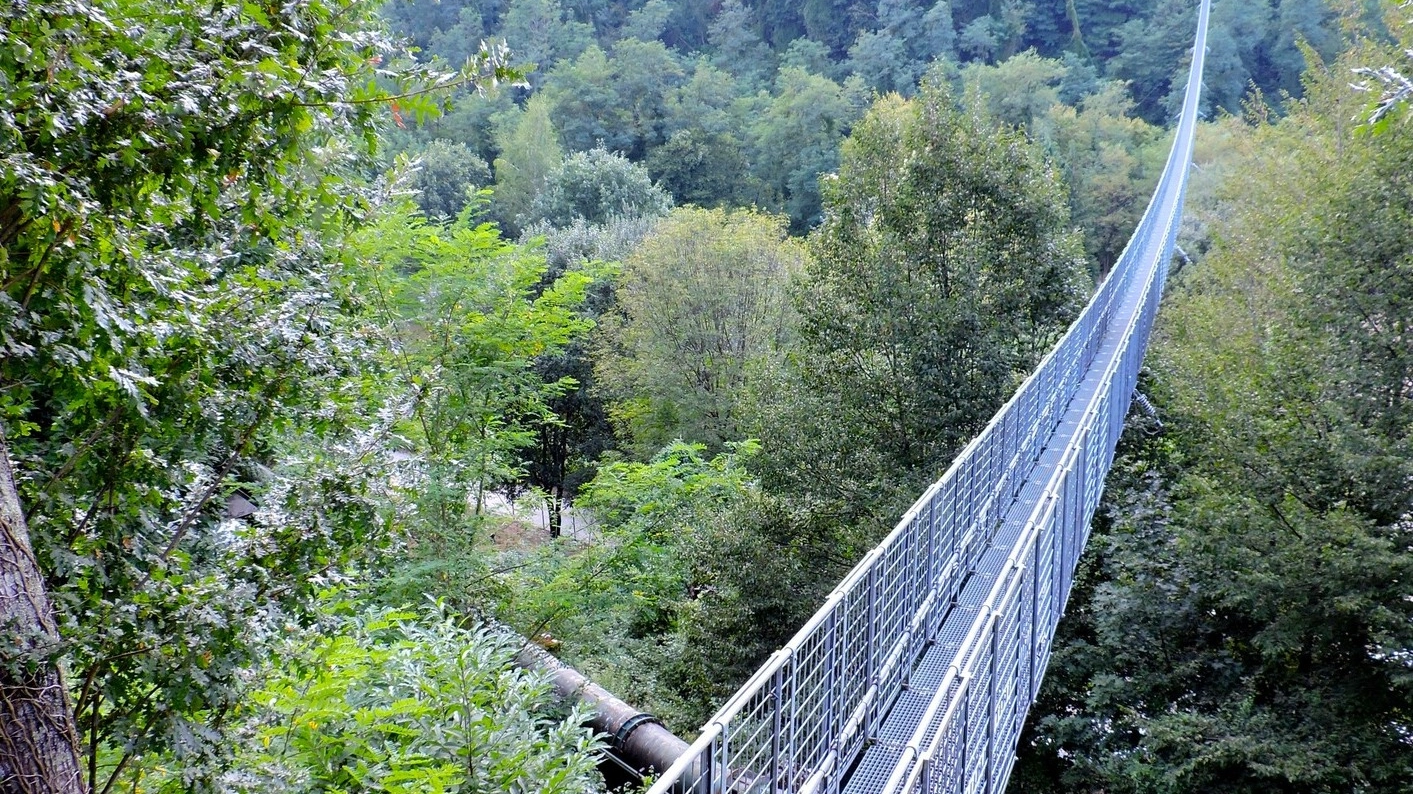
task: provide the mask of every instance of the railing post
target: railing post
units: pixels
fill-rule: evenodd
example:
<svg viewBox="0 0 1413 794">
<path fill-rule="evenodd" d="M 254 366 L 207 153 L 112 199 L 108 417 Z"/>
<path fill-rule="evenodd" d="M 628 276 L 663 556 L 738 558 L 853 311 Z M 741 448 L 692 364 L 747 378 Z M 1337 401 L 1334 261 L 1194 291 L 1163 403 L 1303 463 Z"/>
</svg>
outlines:
<svg viewBox="0 0 1413 794">
<path fill-rule="evenodd" d="M 1027 700 L 1027 707 L 1038 695 L 1037 645 L 1042 629 L 1039 623 L 1039 581 L 1042 574 L 1040 563 L 1041 536 L 1037 534 L 1031 550 L 1032 558 L 1030 567 L 1031 575 L 1031 606 L 1029 619 L 1030 630 L 1027 651 L 1029 669 Z M 1052 511 L 1049 526 L 1053 527 L 1056 513 Z"/>
<path fill-rule="evenodd" d="M 729 751 L 728 727 L 724 725 L 719 737 L 720 761 L 714 772 L 716 785 L 713 790 L 715 794 L 727 794 L 730 790 L 731 773 Z"/>
<path fill-rule="evenodd" d="M 987 733 L 985 763 L 985 790 L 988 794 L 992 792 L 992 774 L 995 769 L 996 717 L 998 636 L 999 614 L 993 607 L 989 627 L 990 650 L 987 707 Z"/>
<path fill-rule="evenodd" d="M 877 661 L 878 643 L 876 620 L 877 616 L 877 601 L 878 569 L 881 562 L 869 568 L 867 591 L 865 657 L 866 661 L 865 680 L 869 686 L 881 684 L 877 678 L 878 665 Z M 865 714 L 862 729 L 865 740 L 872 738 L 873 724 L 883 694 L 881 688 L 873 699 Z"/>
<path fill-rule="evenodd" d="M 926 509 L 927 523 L 927 530 L 925 534 L 926 548 L 924 584 L 928 592 L 935 586 L 937 567 L 937 543 L 939 532 L 937 510 L 937 502 L 943 493 L 943 489 L 937 489 L 929 499 Z"/>
<path fill-rule="evenodd" d="M 847 609 L 847 599 L 840 599 L 835 605 L 827 623 L 826 638 L 826 668 L 825 707 L 822 715 L 828 735 L 834 737 L 833 747 L 837 750 L 843 749 L 838 747 L 839 721 L 836 714 L 838 677 L 836 668 L 837 656 L 839 613 Z M 837 790 L 837 771 L 829 775 L 829 793 Z"/>
<path fill-rule="evenodd" d="M 712 741 L 707 754 L 708 759 L 704 777 L 705 789 L 699 788 L 699 794 L 716 794 L 716 780 L 721 764 L 721 760 L 718 756 L 720 749 L 720 736 Z"/>
<path fill-rule="evenodd" d="M 969 778 L 970 760 L 969 755 L 971 711 L 971 678 L 963 676 L 960 682 L 962 702 L 960 710 L 961 719 L 960 756 L 958 763 L 958 769 L 960 770 L 962 794 L 966 794 L 969 788 Z"/>
<path fill-rule="evenodd" d="M 772 697 L 773 703 L 770 770 L 770 783 L 771 791 L 780 790 L 781 786 L 781 773 L 780 762 L 782 745 L 783 717 L 784 702 L 783 697 L 783 680 L 786 666 L 791 663 L 788 657 L 783 664 L 775 670 L 772 683 Z"/>
<path fill-rule="evenodd" d="M 792 781 L 790 788 L 794 786 L 794 778 L 798 771 L 796 767 L 799 756 L 799 749 L 797 743 L 797 738 L 799 730 L 797 715 L 799 707 L 792 707 L 789 711 L 788 736 L 789 736 L 788 771 Z M 790 670 L 790 684 L 789 689 L 791 701 L 793 705 L 799 691 L 798 668 L 793 652 L 784 666 Z"/>
</svg>

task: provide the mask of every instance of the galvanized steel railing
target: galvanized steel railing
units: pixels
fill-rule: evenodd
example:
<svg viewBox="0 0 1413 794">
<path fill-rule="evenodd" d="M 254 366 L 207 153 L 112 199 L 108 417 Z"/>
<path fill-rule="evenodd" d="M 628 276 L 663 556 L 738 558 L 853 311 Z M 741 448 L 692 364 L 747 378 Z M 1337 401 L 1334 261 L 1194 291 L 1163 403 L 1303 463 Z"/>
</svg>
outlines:
<svg viewBox="0 0 1413 794">
<path fill-rule="evenodd" d="M 1119 436 L 1158 304 L 1181 217 L 1197 111 L 1210 0 L 1201 0 L 1198 29 L 1184 107 L 1168 162 L 1150 204 L 1114 270 L 1063 338 L 985 428 L 904 515 L 894 530 L 852 569 L 813 617 L 709 721 L 691 747 L 650 789 L 650 793 L 836 792 L 904 689 L 944 621 L 970 617 L 943 676 L 883 788 L 884 792 L 1000 792 L 1007 780 L 1024 716 L 1039 689 L 1053 638 Z M 1043 454 L 1059 450 L 1058 463 L 1042 472 L 1049 478 L 984 601 L 959 613 L 954 605 L 975 569 Z M 1055 432 L 1065 417 L 1075 421 L 1073 431 Z"/>
</svg>

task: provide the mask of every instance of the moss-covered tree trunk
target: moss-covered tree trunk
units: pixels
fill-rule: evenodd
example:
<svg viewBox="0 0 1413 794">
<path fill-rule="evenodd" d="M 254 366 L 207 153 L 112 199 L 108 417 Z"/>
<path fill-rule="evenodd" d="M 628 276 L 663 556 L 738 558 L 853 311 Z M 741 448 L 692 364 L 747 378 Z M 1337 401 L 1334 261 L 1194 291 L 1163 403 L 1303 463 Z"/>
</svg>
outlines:
<svg viewBox="0 0 1413 794">
<path fill-rule="evenodd" d="M 72 712 L 57 659 L 58 633 L 52 610 L 29 540 L 24 514 L 20 506 L 5 445 L 0 438 L 0 794 L 76 794 L 85 790 L 80 770 Z"/>
</svg>

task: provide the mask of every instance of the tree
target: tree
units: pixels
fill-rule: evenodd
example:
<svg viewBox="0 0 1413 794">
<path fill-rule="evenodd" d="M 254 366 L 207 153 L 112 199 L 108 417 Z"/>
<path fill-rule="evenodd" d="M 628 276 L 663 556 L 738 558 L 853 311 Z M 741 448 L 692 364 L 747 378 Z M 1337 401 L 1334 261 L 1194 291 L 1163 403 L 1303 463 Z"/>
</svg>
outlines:
<svg viewBox="0 0 1413 794">
<path fill-rule="evenodd" d="M 799 319 L 798 340 L 785 363 L 755 380 L 748 400 L 749 432 L 761 440 L 763 451 L 757 465 L 765 490 L 789 500 L 788 520 L 760 528 L 774 538 L 788 536 L 792 563 L 825 579 L 843 572 L 882 535 L 926 484 L 940 476 L 955 453 L 976 434 L 1077 312 L 1086 291 L 1083 260 L 1058 180 L 1037 149 L 1020 134 L 973 108 L 955 109 L 942 80 L 932 76 L 913 101 L 894 96 L 879 99 L 844 144 L 838 175 L 825 181 L 825 220 L 809 240 L 814 256 L 792 290 Z"/>
<path fill-rule="evenodd" d="M 570 151 L 585 151 L 600 146 L 613 151 L 627 151 L 632 145 L 631 125 L 615 82 L 614 66 L 605 52 L 596 45 L 591 45 L 574 61 L 560 63 L 551 74 L 542 93 L 537 95 L 551 110 L 556 128 L 562 130 L 564 140 Z"/>
<path fill-rule="evenodd" d="M 429 217 L 454 218 L 472 201 L 476 189 L 488 186 L 491 182 L 490 167 L 465 145 L 435 138 L 418 155 L 419 167 L 413 182 L 420 192 L 418 204 Z"/>
<path fill-rule="evenodd" d="M 662 217 L 671 208 L 671 197 L 652 181 L 647 170 L 620 155 L 597 148 L 590 151 L 570 154 L 547 176 L 543 188 L 532 204 L 526 217 L 530 223 L 542 221 L 554 227 L 565 227 L 578 220 L 594 225 L 602 225 L 615 218 Z"/>
<path fill-rule="evenodd" d="M 1167 142 L 1160 129 L 1130 115 L 1134 105 L 1123 85 L 1109 81 L 1082 100 L 1079 110 L 1063 104 L 1053 104 L 1031 126 L 1032 133 L 1061 167 L 1069 190 L 1072 218 L 1085 232 L 1085 247 L 1101 274 L 1108 272 L 1121 253 L 1142 214 L 1163 165 Z"/>
<path fill-rule="evenodd" d="M 78 794 L 85 790 L 78 754 L 79 744 L 74 728 L 72 708 L 57 656 L 61 646 L 59 632 L 39 567 L 30 544 L 23 511 L 14 484 L 8 450 L 0 443 L 0 534 L 0 626 L 8 640 L 0 650 L 0 739 L 0 785 L 19 794 Z"/>
<path fill-rule="evenodd" d="M 561 351 L 536 357 L 535 370 L 546 383 L 573 379 L 573 388 L 546 401 L 554 419 L 536 423 L 536 443 L 528 449 L 527 483 L 544 491 L 548 503 L 549 533 L 552 539 L 560 536 L 563 509 L 582 485 L 594 476 L 596 463 L 603 453 L 615 447 L 613 430 L 593 371 L 592 342 L 587 336 L 573 340 Z M 541 284 L 552 284 L 561 274 L 573 270 L 605 274 L 591 286 L 581 311 L 587 319 L 595 321 L 612 306 L 614 297 L 607 264 L 623 260 L 658 221 L 654 216 L 612 218 L 602 225 L 592 225 L 579 218 L 560 229 L 541 222 L 527 230 L 526 235 L 543 239 L 548 268 Z"/>
<path fill-rule="evenodd" d="M 389 129 L 384 142 L 390 149 L 395 148 L 396 138 L 428 137 L 463 144 L 486 163 L 493 163 L 498 155 L 497 138 L 502 137 L 505 131 L 496 129 L 496 122 L 514 116 L 518 110 L 512 95 L 516 91 L 501 89 L 482 92 L 469 92 L 455 98 L 445 112 L 414 130 L 400 130 L 395 134 Z"/>
<path fill-rule="evenodd" d="M 392 603 L 407 603 L 430 592 L 467 611 L 475 608 L 491 586 L 475 546 L 484 533 L 487 494 L 520 482 L 525 476 L 527 449 L 535 444 L 538 424 L 554 420 L 548 402 L 569 392 L 576 384 L 565 378 L 545 379 L 535 367 L 540 356 L 556 356 L 592 325 L 580 311 L 593 275 L 582 270 L 565 270 L 546 282 L 547 263 L 538 251 L 505 244 L 491 225 L 428 225 L 415 216 L 394 215 L 358 238 L 356 252 L 366 263 L 377 304 L 386 307 L 393 369 L 412 394 L 396 426 L 409 459 L 398 480 L 417 509 L 407 520 L 413 547 L 405 561 L 383 587 Z"/>
<path fill-rule="evenodd" d="M 951 55 L 955 37 L 951 8 L 947 0 L 938 0 L 929 8 L 924 9 L 904 0 L 879 0 L 876 16 L 878 32 L 900 38 L 906 42 L 908 52 L 918 65 L 919 72 L 935 59 Z"/>
<path fill-rule="evenodd" d="M 1068 68 L 1059 61 L 1040 57 L 1034 50 L 1027 50 L 994 65 L 975 63 L 967 65 L 962 72 L 962 80 L 968 91 L 975 91 L 985 98 L 992 114 L 1009 124 L 1033 128 L 1035 120 L 1044 116 L 1051 107 L 1060 102 L 1059 87 L 1068 74 Z"/>
<path fill-rule="evenodd" d="M 432 55 L 441 58 L 452 65 L 459 65 L 475 55 L 481 41 L 487 37 L 484 20 L 477 5 L 469 4 L 460 8 L 454 25 L 439 29 L 431 35 L 427 48 Z"/>
<path fill-rule="evenodd" d="M 987 62 L 994 60 L 1001 50 L 1005 30 L 1002 22 L 988 14 L 970 21 L 958 35 L 956 45 L 959 53 L 972 60 Z"/>
<path fill-rule="evenodd" d="M 1336 11 L 1330 4 L 1313 0 L 1282 0 L 1274 10 L 1273 18 L 1268 28 L 1268 39 L 1262 47 L 1268 55 L 1273 73 L 1261 88 L 1277 96 L 1280 90 L 1295 96 L 1302 92 L 1301 77 L 1306 67 L 1306 59 L 1299 46 L 1300 41 L 1312 48 L 1322 59 L 1331 60 L 1338 56 L 1342 43 L 1336 25 Z"/>
<path fill-rule="evenodd" d="M 874 10 L 873 4 L 855 0 L 807 0 L 800 11 L 808 37 L 824 44 L 834 53 L 843 54 L 866 26 Z"/>
<path fill-rule="evenodd" d="M 632 134 L 632 143 L 624 153 L 636 161 L 643 159 L 651 149 L 661 144 L 666 139 L 666 101 L 671 91 L 683 82 L 685 76 L 676 54 L 657 41 L 643 42 L 632 39 L 624 39 L 615 44 L 612 52 L 614 65 L 615 81 L 619 95 L 624 101 L 625 116 Z"/>
<path fill-rule="evenodd" d="M 1166 123 L 1172 115 L 1167 99 L 1181 91 L 1182 85 L 1174 86 L 1174 79 L 1183 74 L 1195 24 L 1195 6 L 1174 0 L 1158 0 L 1150 13 L 1141 19 L 1132 19 L 1113 31 L 1118 44 L 1104 67 L 1107 76 L 1128 81 L 1138 88 L 1135 92 L 1139 115 L 1152 123 Z M 1095 57 L 1103 57 L 1099 51 Z"/>
<path fill-rule="evenodd" d="M 780 56 L 780 67 L 790 67 L 832 78 L 837 76 L 837 65 L 831 60 L 829 48 L 823 44 L 808 38 L 798 38 L 792 42 Z"/>
<path fill-rule="evenodd" d="M 731 134 L 745 127 L 743 110 L 740 106 L 740 95 L 743 89 L 729 72 L 720 70 L 703 61 L 698 61 L 689 80 L 668 93 L 665 101 L 666 123 L 665 130 L 671 135 L 684 130 L 699 129 L 714 135 Z"/>
<path fill-rule="evenodd" d="M 835 406 L 819 419 L 845 427 L 861 454 L 876 455 L 885 471 L 935 478 L 962 444 L 981 429 L 1021 376 L 1030 369 L 1078 310 L 1086 291 L 1083 262 L 1058 178 L 1036 149 L 1019 134 L 976 109 L 958 110 L 940 79 L 928 79 L 915 102 L 881 98 L 845 143 L 838 176 L 826 181 L 826 219 L 810 241 L 815 257 L 803 275 L 795 301 L 801 318 L 799 354 L 792 359 L 807 390 Z M 877 466 L 860 460 L 862 472 Z"/>
<path fill-rule="evenodd" d="M 496 184 L 493 206 L 496 216 L 507 233 L 517 232 L 549 175 L 562 159 L 557 132 L 550 119 L 550 104 L 543 94 L 535 94 L 527 103 L 523 111 L 515 114 L 497 138 L 501 154 L 494 162 Z"/>
<path fill-rule="evenodd" d="M 773 67 L 771 50 L 762 38 L 752 9 L 738 0 L 724 0 L 709 28 L 709 41 L 714 52 L 713 65 L 731 73 L 744 84 L 754 86 L 768 78 Z"/>
<path fill-rule="evenodd" d="M 758 183 L 751 174 L 741 143 L 729 134 L 709 134 L 697 128 L 677 132 L 663 145 L 654 150 L 646 162 L 646 168 L 679 203 L 706 207 L 750 205 L 759 192 Z"/>
<path fill-rule="evenodd" d="M 387 70 L 396 106 L 373 81 L 372 64 L 395 55 L 364 9 L 317 1 L 277 7 L 249 4 L 215 16 L 196 4 L 105 0 L 54 5 L 6 5 L 0 15 L 9 45 L 0 59 L 0 135 L 9 143 L 0 179 L 0 331 L 7 349 L 0 365 L 4 423 L 34 557 L 51 597 L 62 644 L 26 661 L 35 680 L 51 675 L 60 657 L 74 674 L 73 715 L 82 727 L 88 786 L 102 791 L 126 769 L 158 754 L 181 757 L 193 787 L 210 781 L 229 750 L 220 729 L 243 695 L 242 673 L 275 623 L 305 610 L 319 575 L 381 547 L 387 539 L 370 503 L 368 444 L 382 439 L 375 423 L 355 418 L 367 404 L 351 384 L 368 356 L 338 243 L 346 229 L 360 224 L 376 195 L 360 183 L 378 123 L 391 112 L 416 118 L 435 109 L 427 81 L 449 87 L 502 79 L 501 53 L 483 53 L 459 78 L 418 69 L 402 78 Z M 226 496 L 245 487 L 264 507 L 244 521 L 226 521 Z M 18 524 L 7 521 L 0 558 L 13 558 L 22 544 Z M 44 726 L 5 727 L 44 738 Z"/>
<path fill-rule="evenodd" d="M 734 211 L 681 208 L 662 220 L 625 261 L 617 286 L 617 308 L 603 323 L 605 346 L 597 370 L 601 384 L 616 402 L 614 413 L 637 449 L 646 453 L 678 438 L 718 451 L 742 437 L 735 403 L 751 363 L 779 356 L 790 336 L 790 311 L 783 292 L 786 280 L 803 266 L 805 254 L 798 244 L 786 238 L 782 220 L 747 210 Z"/>
<path fill-rule="evenodd" d="M 649 0 L 642 7 L 631 12 L 618 32 L 620 37 L 626 39 L 635 39 L 645 42 L 656 41 L 662 37 L 668 26 L 672 13 L 672 7 L 664 0 Z"/>
<path fill-rule="evenodd" d="M 922 15 L 921 26 L 910 41 L 916 57 L 926 62 L 953 57 L 956 36 L 950 4 L 945 0 L 938 0 Z"/>
<path fill-rule="evenodd" d="M 825 77 L 786 67 L 777 75 L 775 95 L 750 127 L 751 158 L 762 181 L 774 194 L 772 203 L 791 217 L 791 229 L 800 233 L 819 222 L 821 212 L 820 177 L 837 168 L 839 144 L 863 109 L 866 88 L 854 77 L 841 86 Z"/>
<path fill-rule="evenodd" d="M 1209 51 L 1204 68 L 1204 82 L 1208 87 L 1205 98 L 1211 107 L 1222 108 L 1235 114 L 1240 111 L 1242 102 L 1254 80 L 1253 64 L 1248 64 L 1268 36 L 1274 15 L 1274 10 L 1269 0 L 1238 3 L 1215 2 L 1212 12 L 1212 32 L 1209 36 Z"/>
<path fill-rule="evenodd" d="M 426 49 L 439 31 L 444 31 L 455 27 L 462 17 L 463 10 L 474 10 L 472 6 L 457 7 L 450 3 L 442 3 L 435 0 L 390 0 L 383 8 L 383 14 L 401 34 L 410 38 L 415 46 Z"/>
<path fill-rule="evenodd" d="M 906 96 L 913 94 L 918 78 L 926 66 L 908 57 L 904 40 L 886 31 L 863 31 L 849 50 L 848 68 L 854 74 L 862 78 L 874 89 L 881 92 L 896 92 Z"/>
<path fill-rule="evenodd" d="M 558 0 L 510 0 L 502 21 L 500 33 L 521 60 L 535 65 L 539 68 L 532 76 L 532 81 L 538 84 L 551 67 L 561 60 L 575 58 L 592 44 L 593 26 L 571 19 Z"/>
<path fill-rule="evenodd" d="M 667 99 L 685 77 L 676 55 L 661 43 L 624 39 L 614 45 L 610 56 L 596 46 L 590 47 L 576 61 L 559 64 L 546 84 L 546 94 L 552 104 L 555 122 L 570 150 L 585 151 L 600 146 L 638 160 L 666 137 Z"/>
<path fill-rule="evenodd" d="M 714 652 L 698 663 L 697 631 L 692 628 L 711 582 L 702 576 L 697 564 L 721 549 L 722 526 L 757 502 L 758 490 L 746 465 L 757 450 L 751 443 L 740 444 L 712 458 L 704 457 L 702 446 L 674 441 L 643 462 L 614 462 L 604 465 L 580 493 L 579 508 L 593 513 L 598 538 L 585 547 L 556 544 L 530 560 L 517 572 L 510 616 L 515 625 L 527 632 L 548 631 L 563 643 L 561 653 L 604 685 L 670 721 L 673 729 L 685 732 L 702 723 L 739 671 L 710 667 L 722 655 Z M 682 674 L 702 663 L 714 674 L 709 687 L 700 686 L 703 677 Z"/>
<path fill-rule="evenodd" d="M 645 170 L 621 156 L 599 149 L 570 155 L 552 175 L 531 211 L 537 222 L 526 230 L 527 237 L 546 237 L 549 269 L 543 282 L 547 284 L 569 271 L 607 274 L 605 263 L 622 259 L 671 207 L 671 197 L 653 183 Z M 593 461 L 613 445 L 612 430 L 595 379 L 589 341 L 577 338 L 563 349 L 537 355 L 534 369 L 548 382 L 573 382 L 564 392 L 549 397 L 546 404 L 554 416 L 536 423 L 536 441 L 529 456 L 527 482 L 546 492 L 550 538 L 560 537 L 563 508 L 591 473 Z M 582 309 L 586 320 L 595 321 L 614 303 L 613 291 L 606 281 L 592 292 Z"/>
</svg>

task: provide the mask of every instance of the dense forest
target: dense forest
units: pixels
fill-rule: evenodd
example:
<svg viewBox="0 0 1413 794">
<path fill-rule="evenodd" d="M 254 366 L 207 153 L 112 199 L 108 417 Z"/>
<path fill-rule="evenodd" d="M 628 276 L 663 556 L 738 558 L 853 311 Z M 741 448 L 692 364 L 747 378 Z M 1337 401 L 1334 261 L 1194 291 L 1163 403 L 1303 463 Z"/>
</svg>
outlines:
<svg viewBox="0 0 1413 794">
<path fill-rule="evenodd" d="M 67 0 L 0 7 L 0 527 L 0 792 L 578 792 L 603 790 L 595 763 L 607 740 L 513 657 L 528 636 L 687 738 L 803 620 L 991 416 L 1066 328 L 1119 255 L 1161 171 L 1195 22 L 1187 0 L 719 0 L 424 0 L 201 3 L 191 0 Z M 1370 0 L 1216 0 L 1184 258 L 1162 310 L 1143 385 L 1161 417 L 1132 416 L 1011 785 L 1015 792 L 1407 792 L 1413 785 L 1413 352 L 1406 325 L 1413 298 L 1413 92 L 1409 9 Z"/>
</svg>

